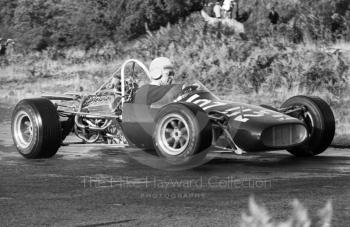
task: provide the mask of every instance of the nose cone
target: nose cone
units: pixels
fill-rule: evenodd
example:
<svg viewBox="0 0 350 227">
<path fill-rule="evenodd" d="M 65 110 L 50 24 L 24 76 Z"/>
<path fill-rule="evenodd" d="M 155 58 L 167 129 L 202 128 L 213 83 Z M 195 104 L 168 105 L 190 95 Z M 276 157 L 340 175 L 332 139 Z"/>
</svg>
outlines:
<svg viewBox="0 0 350 227">
<path fill-rule="evenodd" d="M 281 149 L 285 149 L 297 146 L 305 142 L 308 137 L 308 132 L 304 123 L 298 119 L 276 112 L 269 112 L 269 114 L 260 115 L 246 114 L 241 117 L 237 116 L 230 118 L 229 124 L 231 135 L 237 145 L 242 149 L 248 152 L 254 152 Z M 238 121 L 243 118 L 250 119 L 247 121 Z"/>
<path fill-rule="evenodd" d="M 275 126 L 265 129 L 262 133 L 261 140 L 265 146 L 272 148 L 283 148 L 295 146 L 300 144 L 304 142 L 308 137 L 308 132 L 305 126 L 301 124 L 291 123 L 290 124 L 280 125 Z"/>
</svg>

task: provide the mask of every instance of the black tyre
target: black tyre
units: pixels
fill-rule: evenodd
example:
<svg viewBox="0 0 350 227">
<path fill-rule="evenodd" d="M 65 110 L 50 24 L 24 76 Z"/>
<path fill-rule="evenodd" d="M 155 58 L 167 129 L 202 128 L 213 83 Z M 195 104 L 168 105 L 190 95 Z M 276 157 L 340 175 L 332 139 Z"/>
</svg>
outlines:
<svg viewBox="0 0 350 227">
<path fill-rule="evenodd" d="M 13 110 L 11 127 L 13 140 L 20 154 L 29 159 L 44 158 L 48 158 L 55 155 L 60 146 L 62 141 L 61 128 L 57 111 L 54 105 L 49 100 L 41 98 L 36 99 L 26 99 L 19 102 Z"/>
<path fill-rule="evenodd" d="M 158 155 L 166 159 L 169 163 L 177 165 L 188 164 L 198 155 L 212 145 L 212 130 L 210 121 L 206 113 L 196 105 L 184 103 L 177 103 L 175 104 L 170 104 L 162 108 L 158 114 L 156 119 L 155 132 L 154 130 L 153 140 L 154 146 Z"/>
<path fill-rule="evenodd" d="M 294 155 L 303 157 L 308 156 L 314 156 L 320 154 L 326 150 L 329 146 L 334 138 L 335 130 L 335 121 L 333 113 L 329 105 L 323 100 L 317 97 L 297 96 L 291 98 L 285 102 L 282 106 L 282 108 L 297 106 L 306 108 L 298 116 L 292 116 L 303 120 L 308 127 L 309 136 L 309 140 L 304 144 L 295 148 L 287 150 Z"/>
</svg>

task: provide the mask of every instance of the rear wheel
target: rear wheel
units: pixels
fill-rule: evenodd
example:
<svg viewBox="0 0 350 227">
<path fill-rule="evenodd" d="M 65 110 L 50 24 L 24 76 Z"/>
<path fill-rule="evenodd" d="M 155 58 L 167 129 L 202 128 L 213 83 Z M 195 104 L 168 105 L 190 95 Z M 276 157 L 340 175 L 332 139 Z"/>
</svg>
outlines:
<svg viewBox="0 0 350 227">
<path fill-rule="evenodd" d="M 180 165 L 190 163 L 196 155 L 202 152 L 211 145 L 212 139 L 212 132 L 211 125 L 206 113 L 198 107 L 192 104 L 171 104 L 162 108 L 156 119 L 156 124 L 153 138 L 155 149 L 159 156 L 163 157 L 172 164 Z"/>
<path fill-rule="evenodd" d="M 291 98 L 285 102 L 282 106 L 282 108 L 302 107 L 304 111 L 301 111 L 296 114 L 290 114 L 294 117 L 301 119 L 306 125 L 308 129 L 309 135 L 309 140 L 304 144 L 295 148 L 287 150 L 291 153 L 296 156 L 314 156 L 320 154 L 326 150 L 329 146 L 334 138 L 335 130 L 335 121 L 333 113 L 329 105 L 323 100 L 317 97 L 297 96 Z"/>
<path fill-rule="evenodd" d="M 57 111 L 54 105 L 49 100 L 40 98 L 38 99 L 26 99 L 19 102 L 16 106 L 13 112 L 12 117 L 11 129 L 14 142 L 20 154 L 25 157 L 30 159 L 41 158 L 48 158 L 55 155 L 62 142 L 61 128 Z"/>
</svg>

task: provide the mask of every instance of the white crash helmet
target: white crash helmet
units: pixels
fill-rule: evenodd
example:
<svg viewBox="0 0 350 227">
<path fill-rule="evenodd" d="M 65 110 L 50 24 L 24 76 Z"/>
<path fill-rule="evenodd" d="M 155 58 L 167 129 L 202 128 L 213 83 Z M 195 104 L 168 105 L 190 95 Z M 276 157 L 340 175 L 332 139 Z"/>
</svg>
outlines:
<svg viewBox="0 0 350 227">
<path fill-rule="evenodd" d="M 150 77 L 152 84 L 159 85 L 164 85 L 168 83 L 168 76 L 170 75 L 165 75 L 164 73 L 165 71 L 169 71 L 173 72 L 174 67 L 172 63 L 169 58 L 163 57 L 158 57 L 151 62 L 150 67 Z"/>
</svg>

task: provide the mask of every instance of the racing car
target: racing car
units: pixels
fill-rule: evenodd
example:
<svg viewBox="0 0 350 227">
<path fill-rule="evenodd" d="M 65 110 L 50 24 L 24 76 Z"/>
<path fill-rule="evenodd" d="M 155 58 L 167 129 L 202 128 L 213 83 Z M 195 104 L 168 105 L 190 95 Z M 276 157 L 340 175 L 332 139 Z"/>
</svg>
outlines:
<svg viewBox="0 0 350 227">
<path fill-rule="evenodd" d="M 74 93 L 67 93 L 63 95 L 44 95 L 38 98 L 21 100 L 13 110 L 11 127 L 14 144 L 21 155 L 28 159 L 47 158 L 54 156 L 69 134 L 74 133 L 85 144 L 102 144 L 106 146 L 134 147 L 146 151 L 157 151 L 153 154 L 175 165 L 188 162 L 194 157 L 211 147 L 228 150 L 234 154 L 280 150 L 286 150 L 292 154 L 301 157 L 318 155 L 325 151 L 332 141 L 335 133 L 335 122 L 333 113 L 329 105 L 319 97 L 297 96 L 288 99 L 279 108 L 263 105 L 253 105 L 222 100 L 198 81 L 191 85 L 176 84 L 172 85 L 165 85 L 164 90 L 177 90 L 176 98 L 167 102 L 156 100 L 150 104 L 143 96 L 138 94 L 140 89 L 135 71 L 135 65 L 139 66 L 149 78 L 148 68 L 141 62 L 133 58 L 123 63 L 98 90 L 90 94 Z M 131 63 L 133 68 L 127 70 Z"/>
</svg>

